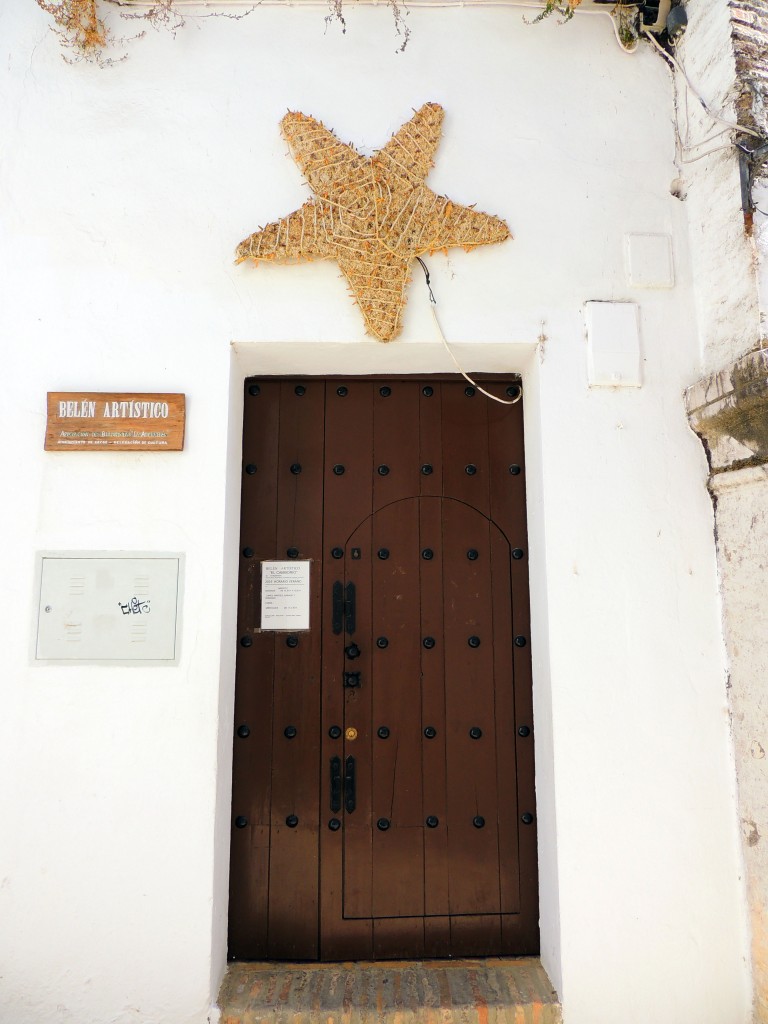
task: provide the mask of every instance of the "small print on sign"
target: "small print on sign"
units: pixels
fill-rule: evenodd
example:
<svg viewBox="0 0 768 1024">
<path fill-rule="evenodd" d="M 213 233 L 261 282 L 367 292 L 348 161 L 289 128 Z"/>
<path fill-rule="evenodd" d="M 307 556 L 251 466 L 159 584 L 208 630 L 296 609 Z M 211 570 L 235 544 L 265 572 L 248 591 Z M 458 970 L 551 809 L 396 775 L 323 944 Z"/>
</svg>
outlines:
<svg viewBox="0 0 768 1024">
<path fill-rule="evenodd" d="M 183 447 L 185 418 L 185 395 L 178 393 L 135 393 L 49 392 L 47 396 L 47 420 L 45 442 L 45 451 L 181 451 Z"/>
<path fill-rule="evenodd" d="M 261 566 L 261 630 L 309 630 L 310 581 L 310 560 L 299 561 L 262 561 Z"/>
</svg>

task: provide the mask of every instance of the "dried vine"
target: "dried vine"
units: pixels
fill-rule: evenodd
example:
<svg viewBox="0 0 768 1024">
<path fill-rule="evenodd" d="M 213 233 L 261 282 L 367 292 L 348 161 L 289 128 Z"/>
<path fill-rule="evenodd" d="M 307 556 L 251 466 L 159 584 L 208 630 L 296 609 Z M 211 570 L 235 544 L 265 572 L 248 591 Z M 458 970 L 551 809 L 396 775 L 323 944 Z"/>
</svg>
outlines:
<svg viewBox="0 0 768 1024">
<path fill-rule="evenodd" d="M 107 41 L 108 34 L 104 24 L 97 15 L 96 0 L 58 0 L 54 2 L 47 0 L 36 0 L 38 6 L 52 17 L 64 41 L 75 49 L 83 53 L 100 52 Z"/>
<path fill-rule="evenodd" d="M 35 0 L 39 7 L 52 17 L 64 48 L 78 60 L 93 62 L 103 66 L 125 58 L 125 54 L 116 58 L 106 57 L 105 48 L 116 41 L 97 13 L 99 5 L 108 3 L 118 8 L 120 17 L 127 20 L 139 20 L 155 29 L 169 31 L 173 34 L 184 26 L 186 19 L 179 11 L 173 0 L 155 0 L 147 9 L 129 11 L 124 8 L 131 7 L 130 0 Z M 403 38 L 399 51 L 405 50 L 411 31 L 404 19 L 407 12 L 403 0 L 385 0 L 392 11 L 397 34 Z M 328 0 L 329 14 L 326 21 L 337 20 L 346 33 L 344 10 L 345 0 Z M 239 20 L 252 13 L 261 0 L 254 0 L 253 6 L 237 13 L 218 11 L 200 15 L 199 17 L 222 17 Z M 145 33 L 141 32 L 131 38 L 140 38 Z M 64 57 L 72 63 L 72 57 Z"/>
</svg>

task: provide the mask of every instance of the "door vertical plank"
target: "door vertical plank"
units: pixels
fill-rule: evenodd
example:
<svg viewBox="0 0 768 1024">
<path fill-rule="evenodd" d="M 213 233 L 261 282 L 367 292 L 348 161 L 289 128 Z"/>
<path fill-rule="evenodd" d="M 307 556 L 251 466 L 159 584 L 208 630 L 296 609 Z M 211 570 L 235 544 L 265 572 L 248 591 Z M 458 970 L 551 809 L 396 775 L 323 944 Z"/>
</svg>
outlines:
<svg viewBox="0 0 768 1024">
<path fill-rule="evenodd" d="M 278 493 L 276 557 L 284 560 L 296 551 L 299 558 L 310 559 L 310 631 L 275 635 L 275 653 L 272 785 L 272 837 L 269 908 L 269 955 L 276 958 L 312 959 L 318 951 L 318 789 L 320 704 L 321 594 L 324 387 L 322 382 L 286 380 L 281 386 L 281 424 L 278 454 Z M 285 735 L 285 730 L 297 730 L 292 739 Z"/>
<path fill-rule="evenodd" d="M 259 622 L 260 560 L 274 556 L 277 514 L 276 467 L 280 409 L 280 383 L 258 382 L 256 395 L 249 392 L 252 382 L 246 380 L 244 398 L 243 467 L 241 499 L 240 566 L 238 609 L 238 637 L 252 643 L 247 647 L 238 643 L 234 729 L 231 863 L 229 914 L 229 955 L 244 958 L 266 956 L 269 882 L 269 829 L 271 794 L 272 694 L 274 661 L 274 637 L 256 632 Z M 235 818 L 245 818 L 248 823 L 244 828 L 234 827 Z M 246 735 L 237 734 L 242 726 Z"/>
<path fill-rule="evenodd" d="M 373 679 L 374 727 L 386 723 L 392 732 L 387 740 L 378 742 L 374 762 L 372 813 L 374 956 L 383 957 L 403 956 L 406 949 L 419 956 L 423 946 L 424 878 L 424 833 L 419 723 L 421 707 L 420 676 L 418 507 L 417 497 L 421 478 L 419 458 L 419 393 L 416 381 L 394 379 L 374 387 L 374 500 L 373 551 L 374 637 L 385 636 L 390 643 L 376 662 L 390 669 Z M 375 822 L 384 817 L 392 824 L 385 832 Z M 389 558 L 378 557 L 386 549 Z"/>
<path fill-rule="evenodd" d="M 372 522 L 369 516 L 351 536 L 348 545 L 350 550 L 359 548 L 362 556 L 358 560 L 348 557 L 344 559 L 345 583 L 353 583 L 356 589 L 356 628 L 353 636 L 345 636 L 345 645 L 355 645 L 360 651 L 359 656 L 351 660 L 342 654 L 344 671 L 359 673 L 359 686 L 344 688 L 342 772 L 350 756 L 355 762 L 355 808 L 351 813 L 344 808 L 340 816 L 343 821 L 343 913 L 345 918 L 372 918 L 372 860 L 371 837 L 374 725 L 372 703 L 374 682 L 373 623 L 371 572 Z"/>
<path fill-rule="evenodd" d="M 497 809 L 498 797 L 496 780 L 492 624 L 489 528 L 486 518 L 462 504 L 451 500 L 444 502 L 443 537 L 449 570 L 444 577 L 445 609 L 446 687 L 449 814 L 448 836 L 449 850 L 450 906 L 452 914 L 498 913 L 500 908 Z M 477 559 L 467 558 L 468 549 L 478 551 Z M 479 646 L 471 646 L 475 637 Z"/>
<path fill-rule="evenodd" d="M 443 462 L 444 454 L 442 444 L 442 406 L 441 395 L 443 386 L 438 380 L 431 383 L 420 381 L 417 385 L 417 399 L 419 407 L 419 437 L 420 451 L 419 460 L 420 484 L 419 491 L 414 492 L 422 495 L 441 496 L 443 492 Z"/>
<path fill-rule="evenodd" d="M 373 516 L 373 577 L 374 637 L 386 637 L 389 645 L 384 651 L 387 671 L 378 674 L 373 680 L 374 726 L 384 725 L 391 730 L 388 738 L 377 744 L 373 778 L 372 819 L 373 876 L 374 956 L 400 956 L 407 947 L 419 952 L 423 939 L 424 890 L 424 823 L 422 803 L 421 741 L 419 726 L 421 707 L 420 656 L 423 649 L 420 633 L 419 602 L 418 498 L 412 498 L 387 505 Z M 438 647 L 423 653 L 440 657 Z M 379 829 L 378 821 L 386 819 L 390 827 Z"/>
<path fill-rule="evenodd" d="M 499 802 L 498 813 L 501 910 L 505 913 L 518 913 L 520 908 L 519 851 L 519 814 L 517 785 L 515 706 L 514 698 L 512 620 L 510 569 L 511 560 L 509 544 L 499 529 L 492 525 L 490 543 L 491 560 L 493 632 L 493 669 L 495 681 L 495 737 Z"/>
<path fill-rule="evenodd" d="M 452 382 L 444 382 L 441 387 L 441 410 L 443 446 L 443 494 L 469 504 L 486 517 L 490 517 L 490 489 L 487 428 L 489 400 L 476 391 L 471 398 L 465 393 L 474 389 Z"/>
<path fill-rule="evenodd" d="M 394 379 L 386 382 L 377 381 L 373 383 L 373 423 L 374 427 L 372 476 L 374 494 L 373 507 L 376 511 L 395 501 L 418 496 L 421 476 L 419 458 L 419 393 L 416 381 Z"/>
<path fill-rule="evenodd" d="M 326 438 L 323 561 L 323 616 L 321 764 L 320 894 L 321 954 L 322 959 L 366 959 L 372 955 L 372 924 L 370 919 L 345 920 L 343 907 L 344 827 L 334 832 L 327 826 L 332 815 L 341 821 L 344 814 L 331 815 L 329 760 L 335 756 L 344 757 L 343 740 L 330 738 L 329 731 L 334 725 L 344 729 L 345 695 L 343 683 L 345 634 L 335 635 L 332 630 L 331 590 L 334 582 L 344 582 L 346 560 L 351 558 L 351 536 L 372 511 L 371 455 L 372 449 L 372 384 L 364 379 L 326 381 Z M 370 543 L 361 543 L 361 557 L 370 557 Z M 333 549 L 340 549 L 343 554 L 339 560 L 332 555 Z M 354 814 L 356 822 L 363 815 Z"/>
<path fill-rule="evenodd" d="M 489 452 L 491 468 L 491 501 L 493 518 L 505 534 L 517 556 L 512 558 L 510 567 L 512 598 L 512 635 L 526 639 L 525 647 L 513 646 L 515 720 L 512 737 L 515 743 L 518 817 L 526 811 L 535 814 L 535 788 L 528 566 L 528 554 L 525 487 L 525 463 L 522 402 L 508 409 L 489 411 Z M 519 872 L 520 914 L 502 916 L 503 952 L 537 952 L 539 947 L 538 904 L 537 830 L 535 822 L 530 826 L 519 825 Z M 490 390 L 500 394 L 502 385 L 494 385 Z"/>
<path fill-rule="evenodd" d="M 439 658 L 423 656 L 422 661 L 422 709 L 421 722 L 423 805 L 425 820 L 431 816 L 437 819 L 437 826 L 426 828 L 424 885 L 425 891 L 425 955 L 434 957 L 450 955 L 449 901 L 446 756 L 445 659 L 443 600 L 442 500 L 438 497 L 423 497 L 420 502 L 420 531 L 419 546 L 422 551 L 432 551 L 432 557 L 421 561 L 421 634 L 441 638 Z"/>
</svg>

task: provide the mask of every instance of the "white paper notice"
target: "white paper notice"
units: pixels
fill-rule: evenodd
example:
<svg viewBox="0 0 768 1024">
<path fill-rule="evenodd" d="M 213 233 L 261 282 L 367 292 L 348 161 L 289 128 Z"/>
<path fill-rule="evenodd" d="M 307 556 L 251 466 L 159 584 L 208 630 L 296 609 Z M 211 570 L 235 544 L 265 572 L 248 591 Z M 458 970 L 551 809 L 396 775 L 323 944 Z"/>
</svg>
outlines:
<svg viewBox="0 0 768 1024">
<path fill-rule="evenodd" d="M 261 566 L 261 630 L 309 630 L 310 584 L 310 560 L 291 561 L 262 561 Z"/>
</svg>

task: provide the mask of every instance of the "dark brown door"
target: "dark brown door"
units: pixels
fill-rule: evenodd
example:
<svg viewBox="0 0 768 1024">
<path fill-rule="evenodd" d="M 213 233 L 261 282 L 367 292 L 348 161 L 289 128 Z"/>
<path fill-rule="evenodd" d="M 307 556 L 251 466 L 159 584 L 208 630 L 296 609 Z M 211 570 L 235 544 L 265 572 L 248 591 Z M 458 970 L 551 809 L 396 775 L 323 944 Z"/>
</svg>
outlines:
<svg viewBox="0 0 768 1024">
<path fill-rule="evenodd" d="M 507 407 L 491 402 L 460 379 L 310 379 L 246 381 L 239 621 L 233 782 L 230 956 L 239 959 L 354 959 L 519 954 L 538 952 L 538 913 L 522 414 L 522 403 Z M 259 584 L 262 559 L 311 559 L 310 630 L 292 634 L 260 631 Z M 518 385 L 506 378 L 483 383 L 501 397 Z"/>
</svg>

